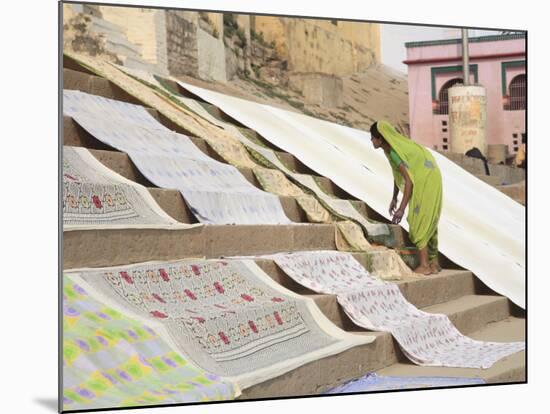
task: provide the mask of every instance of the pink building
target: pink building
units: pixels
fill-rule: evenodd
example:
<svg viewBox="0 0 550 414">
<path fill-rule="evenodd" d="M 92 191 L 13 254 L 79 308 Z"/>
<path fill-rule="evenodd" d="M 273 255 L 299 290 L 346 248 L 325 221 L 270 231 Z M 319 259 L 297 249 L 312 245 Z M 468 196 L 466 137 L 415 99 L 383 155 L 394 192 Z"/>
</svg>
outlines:
<svg viewBox="0 0 550 414">
<path fill-rule="evenodd" d="M 522 138 L 525 134 L 526 82 L 526 39 L 523 33 L 506 34 L 469 38 L 470 74 L 472 84 L 478 84 L 486 88 L 487 98 L 487 145 L 507 144 L 509 153 L 515 153 L 522 142 Z M 411 138 L 433 149 L 449 150 L 448 101 L 448 88 L 462 80 L 462 52 L 461 39 L 413 42 L 406 43 L 407 59 L 404 63 L 408 65 L 409 108 Z"/>
</svg>

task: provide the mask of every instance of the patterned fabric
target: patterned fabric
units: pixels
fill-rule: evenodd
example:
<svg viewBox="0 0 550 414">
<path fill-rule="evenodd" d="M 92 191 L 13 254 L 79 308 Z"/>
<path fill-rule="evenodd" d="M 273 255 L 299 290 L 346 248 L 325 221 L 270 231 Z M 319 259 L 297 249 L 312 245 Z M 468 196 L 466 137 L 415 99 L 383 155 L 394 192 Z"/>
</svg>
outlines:
<svg viewBox="0 0 550 414">
<path fill-rule="evenodd" d="M 264 190 L 277 195 L 294 197 L 296 201 L 306 214 L 309 222 L 318 223 L 329 223 L 333 222 L 332 216 L 320 203 L 315 197 L 308 195 L 300 188 L 291 182 L 281 171 L 273 169 L 260 167 L 255 167 L 253 171 L 258 181 Z"/>
<path fill-rule="evenodd" d="M 304 192 L 294 184 L 290 182 L 282 172 L 278 170 L 258 167 L 253 170 L 253 171 L 261 186 L 268 192 L 282 196 L 287 196 L 294 197 L 304 195 Z"/>
<path fill-rule="evenodd" d="M 75 281 L 82 280 L 98 291 L 104 302 L 125 310 L 125 313 L 159 325 L 158 330 L 167 342 L 175 344 L 177 349 L 204 370 L 234 381 L 244 388 L 281 374 L 313 360 L 342 351 L 358 344 L 371 342 L 374 338 L 351 335 L 339 330 L 323 316 L 313 302 L 285 290 L 275 283 L 252 262 L 211 260 L 188 260 L 165 263 L 147 263 L 129 266 L 75 271 L 73 277 Z"/>
<path fill-rule="evenodd" d="M 488 368 L 500 359 L 524 349 L 525 342 L 502 343 L 477 341 L 460 334 L 446 315 L 426 313 L 416 308 L 403 297 L 397 285 L 380 281 L 371 276 L 349 253 L 326 252 L 305 252 L 293 254 L 279 254 L 271 256 L 285 273 L 301 284 L 317 292 L 328 294 L 335 294 L 346 313 L 357 325 L 372 330 L 391 332 L 409 359 L 418 365 L 472 368 Z"/>
<path fill-rule="evenodd" d="M 361 227 L 357 224 L 351 221 L 342 221 L 336 223 L 337 230 L 335 238 L 337 249 L 341 251 L 367 251 L 373 249 L 370 243 L 365 238 Z"/>
<path fill-rule="evenodd" d="M 148 326 L 128 317 L 99 301 L 80 285 L 65 276 L 63 282 L 63 410 L 73 410 L 106 408 L 235 399 L 241 392 L 232 384 L 192 366 L 183 355 L 173 349 Z"/>
<path fill-rule="evenodd" d="M 370 250 L 366 252 L 367 258 L 367 263 L 366 268 L 372 275 L 384 280 L 401 280 L 405 278 L 414 276 L 414 272 L 407 265 L 396 251 L 388 249 L 382 250 Z"/>
<path fill-rule="evenodd" d="M 335 238 L 336 246 L 339 251 L 350 252 L 363 252 L 366 256 L 366 268 L 373 276 L 383 280 L 400 280 L 414 275 L 413 271 L 407 266 L 398 253 L 383 246 L 371 246 L 365 238 L 361 227 L 356 223 L 349 221 L 336 222 L 337 229 Z"/>
<path fill-rule="evenodd" d="M 369 236 L 377 236 L 390 234 L 389 228 L 386 224 L 378 223 L 367 219 L 356 210 L 349 200 L 338 199 L 330 196 L 322 189 L 311 175 L 297 174 L 293 174 L 293 178 L 297 180 L 301 184 L 312 190 L 329 209 L 339 216 L 345 219 L 351 219 L 361 224 Z"/>
<path fill-rule="evenodd" d="M 433 377 L 427 376 L 411 377 L 389 376 L 380 376 L 375 373 L 370 373 L 365 376 L 329 390 L 324 394 L 338 394 L 360 392 L 412 389 L 447 387 L 485 384 L 484 380 L 480 378 L 454 377 Z"/>
<path fill-rule="evenodd" d="M 128 154 L 136 166 L 151 182 L 160 187 L 180 190 L 194 215 L 203 223 L 216 224 L 288 224 L 292 223 L 285 215 L 278 197 L 260 190 L 249 183 L 235 167 L 214 160 L 208 157 L 194 145 L 188 137 L 170 131 L 154 120 L 143 107 L 124 103 L 76 91 L 64 91 L 64 113 L 70 116 L 92 135 L 101 141 Z"/>
<path fill-rule="evenodd" d="M 329 211 L 323 207 L 321 203 L 313 196 L 304 194 L 295 198 L 298 204 L 305 212 L 309 222 L 316 223 L 331 223 L 335 221 Z"/>
<path fill-rule="evenodd" d="M 157 204 L 149 193 L 144 187 L 125 179 L 107 168 L 93 157 L 87 149 L 63 146 L 63 222 L 65 231 L 78 229 L 123 227 L 128 228 L 188 228 L 197 226 L 179 223 L 167 215 Z"/>
<path fill-rule="evenodd" d="M 72 58 L 89 69 L 113 83 L 148 106 L 155 109 L 171 121 L 191 134 L 207 141 L 217 153 L 230 163 L 238 167 L 253 168 L 256 164 L 250 158 L 246 150 L 235 138 L 228 134 L 222 129 L 215 127 L 210 123 L 199 117 L 178 103 L 171 101 L 162 94 L 119 70 L 112 64 L 99 58 L 64 52 L 64 54 Z"/>
</svg>

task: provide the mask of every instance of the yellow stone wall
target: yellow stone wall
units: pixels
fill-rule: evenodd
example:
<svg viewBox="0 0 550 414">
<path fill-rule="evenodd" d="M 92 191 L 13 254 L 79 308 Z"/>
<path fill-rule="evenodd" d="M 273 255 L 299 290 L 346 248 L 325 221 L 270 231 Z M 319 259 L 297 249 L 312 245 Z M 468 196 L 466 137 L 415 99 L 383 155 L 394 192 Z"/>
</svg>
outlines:
<svg viewBox="0 0 550 414">
<path fill-rule="evenodd" d="M 251 20 L 251 30 L 254 30 L 258 34 L 262 33 L 267 43 L 275 42 L 278 55 L 284 59 L 288 59 L 286 25 L 284 19 L 282 18 L 267 16 L 254 16 Z"/>
<path fill-rule="evenodd" d="M 213 26 L 217 31 L 219 34 L 220 38 L 223 38 L 223 14 L 221 13 L 213 13 L 209 12 L 207 14 Z"/>
<path fill-rule="evenodd" d="M 167 65 L 166 48 L 166 35 L 164 10 L 140 8 L 101 6 L 100 9 L 103 19 L 124 28 L 129 41 L 141 47 L 141 56 L 144 61 L 159 65 L 164 67 Z"/>
<path fill-rule="evenodd" d="M 275 42 L 277 51 L 280 57 L 288 60 L 290 70 L 294 72 L 316 72 L 343 76 L 366 70 L 369 66 L 380 63 L 380 36 L 379 25 L 372 23 L 335 21 L 324 20 L 287 18 L 264 16 L 255 16 L 251 27 L 258 33 L 262 33 L 267 43 Z"/>
</svg>

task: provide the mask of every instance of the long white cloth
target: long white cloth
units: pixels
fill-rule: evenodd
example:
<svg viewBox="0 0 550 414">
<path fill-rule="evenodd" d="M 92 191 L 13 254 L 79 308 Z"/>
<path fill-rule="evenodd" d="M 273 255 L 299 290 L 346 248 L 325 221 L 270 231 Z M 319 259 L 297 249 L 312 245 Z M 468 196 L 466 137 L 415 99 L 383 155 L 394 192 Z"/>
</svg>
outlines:
<svg viewBox="0 0 550 414">
<path fill-rule="evenodd" d="M 170 131 L 158 122 L 141 106 L 133 105 L 75 91 L 64 91 L 64 114 L 70 116 L 81 126 L 97 139 L 121 151 L 126 152 L 144 176 L 157 186 L 179 190 L 195 215 L 202 223 L 215 224 L 288 224 L 292 223 L 285 215 L 278 197 L 263 191 L 251 185 L 235 167 L 211 159 L 196 147 L 187 136 Z"/>
<path fill-rule="evenodd" d="M 319 251 L 269 255 L 284 272 L 297 282 L 308 288 L 321 293 L 337 295 L 337 299 L 354 323 L 367 329 L 391 332 L 409 359 L 418 365 L 472 368 L 488 368 L 501 358 L 523 350 L 525 346 L 524 342 L 501 343 L 477 341 L 463 335 L 459 332 L 446 315 L 428 313 L 418 309 L 404 298 L 396 284 L 383 282 L 373 277 L 348 253 Z"/>
<path fill-rule="evenodd" d="M 521 205 L 467 172 L 441 155 L 433 152 L 442 173 L 444 190 L 443 208 L 439 225 L 439 250 L 453 261 L 470 270 L 493 290 L 509 298 L 520 307 L 525 308 L 525 210 Z M 179 82 L 183 87 L 203 99 L 219 107 L 230 116 L 252 129 L 280 148 L 291 153 L 307 166 L 329 178 L 350 194 L 364 201 L 381 215 L 389 218 L 387 209 L 392 195 L 393 179 L 390 167 L 382 152 L 372 149 L 369 133 L 307 116 L 221 94 Z M 402 225 L 407 230 L 409 225 L 403 220 Z"/>
</svg>

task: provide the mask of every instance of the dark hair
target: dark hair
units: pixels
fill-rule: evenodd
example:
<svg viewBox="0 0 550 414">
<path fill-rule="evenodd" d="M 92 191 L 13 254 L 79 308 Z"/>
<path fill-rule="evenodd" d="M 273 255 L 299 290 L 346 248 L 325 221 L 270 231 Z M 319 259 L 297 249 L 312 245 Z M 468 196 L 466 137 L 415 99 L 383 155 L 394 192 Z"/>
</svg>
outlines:
<svg viewBox="0 0 550 414">
<path fill-rule="evenodd" d="M 375 122 L 375 123 L 371 125 L 370 130 L 371 138 L 373 138 L 384 139 L 383 137 L 379 131 L 377 126 L 377 122 Z"/>
</svg>

